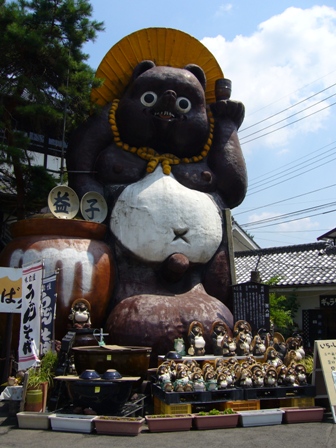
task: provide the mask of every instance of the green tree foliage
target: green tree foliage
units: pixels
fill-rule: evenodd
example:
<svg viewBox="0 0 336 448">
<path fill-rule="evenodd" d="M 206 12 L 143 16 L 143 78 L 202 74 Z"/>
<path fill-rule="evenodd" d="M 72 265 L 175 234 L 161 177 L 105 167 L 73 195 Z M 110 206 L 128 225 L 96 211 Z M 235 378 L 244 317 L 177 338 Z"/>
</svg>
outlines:
<svg viewBox="0 0 336 448">
<path fill-rule="evenodd" d="M 102 23 L 91 20 L 92 8 L 88 0 L 20 0 L 12 1 L 0 0 L 0 25 L 1 29 L 0 50 L 0 70 L 1 126 L 5 131 L 6 145 L 1 148 L 4 155 L 2 162 L 6 161 L 9 165 L 3 165 L 2 169 L 7 166 L 13 167 L 10 171 L 15 179 L 17 192 L 18 206 L 17 214 L 20 219 L 25 216 L 27 199 L 32 190 L 25 187 L 33 181 L 34 173 L 26 174 L 30 167 L 28 153 L 29 141 L 21 131 L 30 131 L 62 140 L 64 132 L 68 133 L 71 129 L 86 118 L 89 111 L 89 98 L 94 79 L 94 72 L 85 62 L 88 57 L 82 50 L 84 43 L 95 39 L 97 32 L 103 30 Z"/>
<path fill-rule="evenodd" d="M 297 296 L 294 290 L 287 296 L 283 295 L 279 295 L 275 292 L 270 292 L 269 296 L 270 306 L 270 318 L 274 324 L 276 330 L 283 334 L 286 337 L 290 336 L 295 328 L 294 317 L 299 308 Z M 275 276 L 270 279 L 267 283 L 271 286 L 276 285 L 279 280 L 279 276 Z"/>
</svg>

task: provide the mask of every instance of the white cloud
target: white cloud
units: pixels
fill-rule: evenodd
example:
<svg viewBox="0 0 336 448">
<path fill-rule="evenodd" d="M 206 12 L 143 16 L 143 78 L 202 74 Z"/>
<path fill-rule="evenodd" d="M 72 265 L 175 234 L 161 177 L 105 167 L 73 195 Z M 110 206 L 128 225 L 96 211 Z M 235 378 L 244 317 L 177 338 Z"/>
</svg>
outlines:
<svg viewBox="0 0 336 448">
<path fill-rule="evenodd" d="M 215 15 L 216 18 L 221 17 L 231 10 L 232 10 L 233 6 L 231 3 L 221 4 L 220 6 L 216 12 Z"/>
<path fill-rule="evenodd" d="M 280 224 L 277 228 L 280 234 L 282 230 L 283 231 L 298 231 L 302 232 L 306 230 L 311 230 L 318 229 L 320 225 L 317 221 L 313 221 L 309 218 L 305 218 L 303 219 L 297 220 L 286 223 Z"/>
<path fill-rule="evenodd" d="M 248 221 L 249 223 L 253 223 L 258 221 L 276 217 L 280 215 L 280 213 L 270 212 L 263 212 L 259 214 L 255 213 L 251 215 L 248 217 Z"/>
<path fill-rule="evenodd" d="M 214 55 L 220 64 L 226 76 L 234 81 L 232 98 L 242 101 L 246 107 L 246 118 L 239 136 L 242 142 L 255 138 L 257 134 L 244 139 L 247 135 L 296 113 L 335 92 L 335 88 L 294 107 L 290 107 L 334 83 L 334 79 L 331 75 L 336 69 L 334 54 L 336 46 L 336 9 L 325 6 L 315 6 L 309 9 L 303 9 L 292 7 L 260 24 L 256 32 L 249 36 L 238 35 L 230 42 L 220 35 L 214 38 L 205 37 L 202 41 Z M 296 135 L 316 131 L 322 128 L 327 117 L 331 114 L 333 109 L 327 108 L 309 118 L 298 121 L 295 125 L 285 127 L 289 123 L 299 119 L 327 106 L 335 100 L 331 99 L 291 117 L 263 131 L 267 136 L 249 144 L 280 148 Z M 243 129 L 286 108 L 290 108 L 287 112 L 276 116 L 245 131 Z M 273 129 L 283 127 L 280 131 L 273 133 Z"/>
</svg>

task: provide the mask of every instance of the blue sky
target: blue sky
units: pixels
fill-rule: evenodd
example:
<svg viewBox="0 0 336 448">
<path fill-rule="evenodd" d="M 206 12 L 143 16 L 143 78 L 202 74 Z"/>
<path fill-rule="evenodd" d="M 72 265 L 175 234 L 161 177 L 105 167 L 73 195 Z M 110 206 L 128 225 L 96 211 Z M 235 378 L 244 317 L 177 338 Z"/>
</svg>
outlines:
<svg viewBox="0 0 336 448">
<path fill-rule="evenodd" d="M 176 1 L 128 0 L 121 2 L 97 0 L 90 0 L 94 10 L 93 18 L 105 23 L 105 31 L 98 34 L 96 41 L 85 46 L 84 50 L 89 56 L 88 62 L 95 70 L 109 49 L 123 37 L 140 29 L 150 27 L 166 27 L 175 28 L 190 34 L 206 45 L 219 62 L 226 77 L 232 80 L 233 87 L 232 98 L 244 102 L 246 109 L 246 117 L 239 134 L 247 166 L 249 181 L 249 189 L 243 204 L 232 211 L 233 216 L 240 225 L 253 236 L 260 247 L 268 247 L 316 242 L 317 237 L 336 227 L 336 178 L 335 174 L 336 144 L 336 59 L 334 55 L 336 46 L 336 6 L 334 1 L 300 1 L 240 0 L 228 2 L 223 1 L 185 0 Z"/>
</svg>

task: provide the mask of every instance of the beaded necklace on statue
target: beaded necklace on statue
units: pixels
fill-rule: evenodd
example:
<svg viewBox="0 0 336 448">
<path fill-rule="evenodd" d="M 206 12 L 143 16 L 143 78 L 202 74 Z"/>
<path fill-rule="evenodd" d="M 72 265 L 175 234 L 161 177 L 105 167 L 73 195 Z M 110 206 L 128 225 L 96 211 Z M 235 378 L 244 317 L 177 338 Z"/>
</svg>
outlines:
<svg viewBox="0 0 336 448">
<path fill-rule="evenodd" d="M 164 174 L 169 175 L 171 172 L 171 165 L 176 165 L 180 163 L 187 163 L 198 162 L 207 156 L 212 144 L 214 125 L 214 118 L 209 114 L 209 121 L 210 125 L 209 136 L 200 154 L 189 158 L 179 158 L 171 153 L 159 154 L 154 149 L 147 147 L 141 147 L 139 148 L 133 147 L 121 141 L 119 132 L 116 121 L 116 112 L 120 101 L 116 98 L 112 103 L 109 115 L 109 120 L 116 145 L 126 151 L 136 154 L 141 158 L 148 161 L 146 171 L 150 173 L 154 171 L 160 162 Z"/>
</svg>

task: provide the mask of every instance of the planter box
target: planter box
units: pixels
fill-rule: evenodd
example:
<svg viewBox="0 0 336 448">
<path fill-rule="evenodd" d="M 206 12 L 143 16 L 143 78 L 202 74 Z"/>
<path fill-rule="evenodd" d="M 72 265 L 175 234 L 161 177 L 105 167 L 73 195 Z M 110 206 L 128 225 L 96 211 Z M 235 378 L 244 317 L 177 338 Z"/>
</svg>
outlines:
<svg viewBox="0 0 336 448">
<path fill-rule="evenodd" d="M 99 417 L 95 417 L 93 420 L 97 434 L 114 435 L 124 435 L 135 436 L 139 434 L 142 430 L 145 418 L 139 417 L 105 417 L 107 418 Z"/>
<path fill-rule="evenodd" d="M 313 406 L 312 407 L 302 408 L 281 408 L 284 412 L 283 417 L 283 423 L 294 423 L 315 422 L 319 422 L 323 419 L 323 415 L 325 410 L 323 407 Z"/>
<path fill-rule="evenodd" d="M 93 416 L 87 416 L 81 415 L 81 416 L 70 414 L 51 414 L 49 417 L 51 425 L 52 430 L 58 431 L 71 432 L 88 433 L 92 432 L 93 428 Z"/>
<path fill-rule="evenodd" d="M 193 419 L 193 415 L 189 414 L 180 414 L 182 415 L 162 416 L 146 416 L 146 420 L 150 432 L 165 432 L 186 431 L 191 429 Z"/>
<path fill-rule="evenodd" d="M 19 428 L 24 429 L 37 429 L 46 430 L 50 428 L 50 421 L 49 419 L 50 413 L 42 412 L 32 412 L 26 411 L 17 413 L 18 424 Z"/>
<path fill-rule="evenodd" d="M 248 411 L 242 411 L 238 412 L 240 416 L 240 423 L 243 427 L 260 426 L 264 426 L 281 424 L 284 412 L 283 410 L 279 409 L 264 409 L 266 410 Z"/>
<path fill-rule="evenodd" d="M 204 430 L 208 429 L 212 429 L 231 428 L 236 427 L 238 423 L 239 415 L 238 413 L 234 414 L 210 415 L 200 415 L 194 414 L 193 424 L 196 429 Z"/>
</svg>

